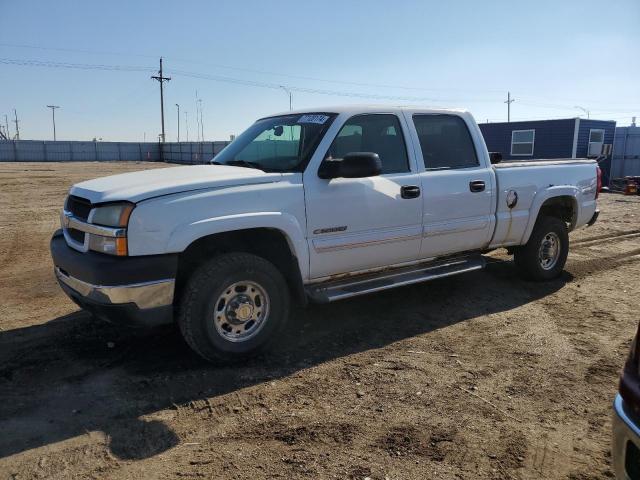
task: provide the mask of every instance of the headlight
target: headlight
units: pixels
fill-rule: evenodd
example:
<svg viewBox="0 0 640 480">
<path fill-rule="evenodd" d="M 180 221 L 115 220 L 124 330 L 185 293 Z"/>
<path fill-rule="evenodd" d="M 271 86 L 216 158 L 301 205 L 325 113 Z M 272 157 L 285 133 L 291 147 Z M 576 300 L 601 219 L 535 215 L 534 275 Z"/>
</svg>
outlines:
<svg viewBox="0 0 640 480">
<path fill-rule="evenodd" d="M 95 208 L 93 211 L 93 215 L 91 221 L 92 224 L 114 227 L 126 227 L 128 223 L 129 218 L 134 207 L 134 204 L 128 203 L 115 203 Z"/>
<path fill-rule="evenodd" d="M 126 256 L 128 253 L 126 230 L 121 230 L 126 228 L 132 211 L 135 205 L 130 203 L 115 203 L 94 208 L 90 217 L 90 224 L 121 229 L 112 235 L 101 235 L 97 233 L 90 233 L 88 240 L 88 249 L 103 253 L 120 256 Z"/>
</svg>

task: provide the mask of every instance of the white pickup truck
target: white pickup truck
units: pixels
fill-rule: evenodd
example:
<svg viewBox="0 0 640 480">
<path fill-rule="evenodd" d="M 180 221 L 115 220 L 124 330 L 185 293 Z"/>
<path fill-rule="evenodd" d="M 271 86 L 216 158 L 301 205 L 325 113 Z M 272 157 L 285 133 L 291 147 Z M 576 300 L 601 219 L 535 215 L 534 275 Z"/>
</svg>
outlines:
<svg viewBox="0 0 640 480">
<path fill-rule="evenodd" d="M 328 302 L 483 268 L 483 253 L 503 246 L 514 254 L 516 267 L 531 280 L 548 280 L 560 275 L 568 255 L 568 231 L 595 222 L 600 179 L 597 163 L 587 160 L 500 162 L 499 154 L 489 154 L 474 118 L 466 111 L 350 106 L 285 113 L 259 119 L 220 153 L 210 165 L 184 166 L 122 174 L 83 182 L 71 188 L 61 216 L 62 228 L 53 235 L 51 247 L 56 276 L 62 288 L 77 304 L 104 319 L 132 324 L 153 324 L 176 321 L 189 346 L 207 360 L 230 360 L 250 355 L 265 347 L 287 322 L 291 302 Z"/>
</svg>

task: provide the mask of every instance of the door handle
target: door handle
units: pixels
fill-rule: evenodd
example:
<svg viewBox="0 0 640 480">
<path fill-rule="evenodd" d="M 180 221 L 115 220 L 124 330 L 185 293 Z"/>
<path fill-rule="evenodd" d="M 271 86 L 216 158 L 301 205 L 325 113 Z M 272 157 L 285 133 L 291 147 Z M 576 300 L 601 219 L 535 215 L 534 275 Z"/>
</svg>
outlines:
<svg viewBox="0 0 640 480">
<path fill-rule="evenodd" d="M 406 185 L 401 187 L 401 197 L 404 199 L 411 199 L 416 198 L 420 196 L 420 187 L 413 185 Z"/>
<path fill-rule="evenodd" d="M 475 193 L 476 192 L 481 192 L 485 190 L 485 182 L 480 180 L 476 180 L 478 181 L 471 181 L 469 184 L 470 191 Z"/>
</svg>

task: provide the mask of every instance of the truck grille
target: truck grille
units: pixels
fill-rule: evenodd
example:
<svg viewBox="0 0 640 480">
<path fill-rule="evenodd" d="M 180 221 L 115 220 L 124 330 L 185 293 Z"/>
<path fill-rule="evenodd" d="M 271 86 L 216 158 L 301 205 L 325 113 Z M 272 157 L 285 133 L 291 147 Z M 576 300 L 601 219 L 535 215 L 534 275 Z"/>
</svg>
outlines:
<svg viewBox="0 0 640 480">
<path fill-rule="evenodd" d="M 70 237 L 76 242 L 84 245 L 85 233 L 75 229 L 69 228 L 71 229 L 67 229 L 67 232 Z"/>
<path fill-rule="evenodd" d="M 89 214 L 91 210 L 92 206 L 90 201 L 86 199 L 72 195 L 69 195 L 66 202 L 65 209 L 70 212 L 76 217 L 83 220 L 83 221 L 87 221 Z"/>
<path fill-rule="evenodd" d="M 73 216 L 86 222 L 92 207 L 91 202 L 85 198 L 69 195 L 67 198 L 65 205 L 65 210 L 71 213 Z M 73 241 L 84 245 L 85 233 L 81 231 L 71 228 L 67 228 L 66 232 Z"/>
</svg>

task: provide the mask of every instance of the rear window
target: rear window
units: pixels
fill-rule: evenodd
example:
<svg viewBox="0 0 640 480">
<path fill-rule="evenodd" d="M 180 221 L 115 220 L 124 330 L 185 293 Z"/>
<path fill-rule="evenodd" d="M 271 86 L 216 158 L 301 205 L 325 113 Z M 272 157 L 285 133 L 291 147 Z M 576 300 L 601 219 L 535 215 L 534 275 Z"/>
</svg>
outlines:
<svg viewBox="0 0 640 480">
<path fill-rule="evenodd" d="M 463 119 L 455 115 L 423 114 L 413 116 L 413 121 L 417 132 L 426 169 L 446 169 L 474 167 L 479 165 L 474 145 L 468 129 Z"/>
</svg>

